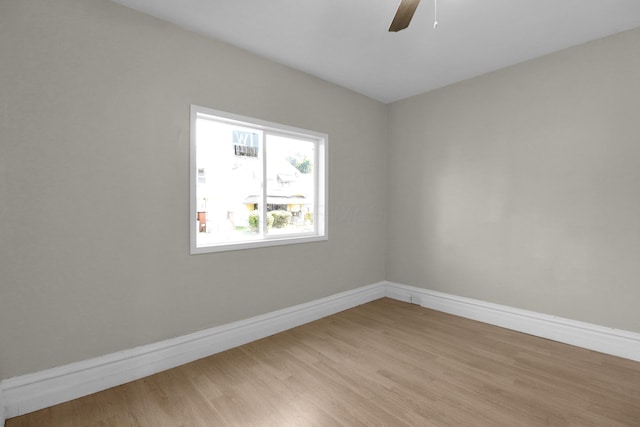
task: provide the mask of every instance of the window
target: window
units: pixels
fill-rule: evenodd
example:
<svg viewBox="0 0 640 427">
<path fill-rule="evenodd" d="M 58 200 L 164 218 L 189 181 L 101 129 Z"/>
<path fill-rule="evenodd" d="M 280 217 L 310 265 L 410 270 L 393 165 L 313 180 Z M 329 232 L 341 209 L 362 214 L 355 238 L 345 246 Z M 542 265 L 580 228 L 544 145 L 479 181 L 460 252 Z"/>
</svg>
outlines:
<svg viewBox="0 0 640 427">
<path fill-rule="evenodd" d="M 190 176 L 191 250 L 192 254 L 327 240 L 327 210 L 326 159 L 328 136 L 324 134 L 191 105 L 191 155 Z"/>
</svg>

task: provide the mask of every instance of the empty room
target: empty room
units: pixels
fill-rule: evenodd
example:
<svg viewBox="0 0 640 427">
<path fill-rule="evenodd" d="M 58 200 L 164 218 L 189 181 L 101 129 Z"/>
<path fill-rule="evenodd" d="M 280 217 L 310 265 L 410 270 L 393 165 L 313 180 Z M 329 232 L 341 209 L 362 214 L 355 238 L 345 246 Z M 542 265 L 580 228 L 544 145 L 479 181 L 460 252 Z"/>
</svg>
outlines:
<svg viewBox="0 0 640 427">
<path fill-rule="evenodd" d="M 376 1 L 90 0 L 0 0 L 0 426 L 544 426 L 640 426 L 640 3 L 636 0 L 380 0 Z"/>
</svg>

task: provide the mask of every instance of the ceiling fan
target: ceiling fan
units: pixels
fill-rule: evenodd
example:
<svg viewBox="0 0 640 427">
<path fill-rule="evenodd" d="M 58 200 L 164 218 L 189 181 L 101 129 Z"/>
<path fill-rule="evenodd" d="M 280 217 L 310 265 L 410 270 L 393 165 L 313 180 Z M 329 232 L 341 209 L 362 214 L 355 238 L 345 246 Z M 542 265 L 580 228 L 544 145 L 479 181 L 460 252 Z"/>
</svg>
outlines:
<svg viewBox="0 0 640 427">
<path fill-rule="evenodd" d="M 420 1 L 421 0 L 401 0 L 396 13 L 392 22 L 389 28 L 389 32 L 397 32 L 407 28 L 409 24 Z M 437 25 L 437 19 L 434 23 L 434 29 Z"/>
</svg>

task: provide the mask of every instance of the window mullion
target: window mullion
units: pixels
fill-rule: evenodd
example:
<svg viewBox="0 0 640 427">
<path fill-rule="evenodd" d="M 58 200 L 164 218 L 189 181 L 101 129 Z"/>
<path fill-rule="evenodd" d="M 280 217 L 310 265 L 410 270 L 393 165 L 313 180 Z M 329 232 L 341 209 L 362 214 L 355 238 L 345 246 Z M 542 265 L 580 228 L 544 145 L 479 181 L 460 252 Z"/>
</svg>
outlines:
<svg viewBox="0 0 640 427">
<path fill-rule="evenodd" d="M 314 233 L 318 234 L 319 226 L 319 222 L 321 219 L 324 220 L 323 215 L 321 215 L 319 202 L 320 198 L 320 184 L 319 179 L 321 175 L 319 172 L 319 167 L 321 166 L 320 159 L 320 144 L 316 141 L 315 145 L 314 156 L 314 167 L 313 171 L 314 175 L 314 192 L 313 209 L 315 220 L 313 221 L 313 225 Z"/>
<path fill-rule="evenodd" d="M 263 240 L 267 237 L 268 229 L 267 206 L 267 137 L 267 131 L 262 132 L 262 139 L 261 143 L 262 147 L 262 183 L 261 206 L 260 217 L 261 219 L 260 224 L 261 228 L 260 232 L 260 236 Z"/>
</svg>

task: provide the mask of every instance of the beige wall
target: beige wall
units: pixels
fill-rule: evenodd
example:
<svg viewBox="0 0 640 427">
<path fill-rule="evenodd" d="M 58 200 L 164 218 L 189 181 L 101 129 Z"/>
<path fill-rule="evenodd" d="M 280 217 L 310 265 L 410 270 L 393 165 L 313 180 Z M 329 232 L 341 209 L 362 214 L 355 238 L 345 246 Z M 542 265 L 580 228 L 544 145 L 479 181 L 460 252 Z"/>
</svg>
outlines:
<svg viewBox="0 0 640 427">
<path fill-rule="evenodd" d="M 385 207 L 387 106 L 375 101 L 104 0 L 0 0 L 0 378 L 6 378 L 141 345 L 279 309 L 385 279 Z M 330 202 L 330 241 L 310 244 L 190 256 L 188 226 L 189 107 L 191 103 L 329 134 Z"/>
<path fill-rule="evenodd" d="M 640 114 L 640 28 L 392 104 L 390 110 L 388 248 L 387 278 L 393 281 L 588 322 L 640 332 Z"/>
</svg>

